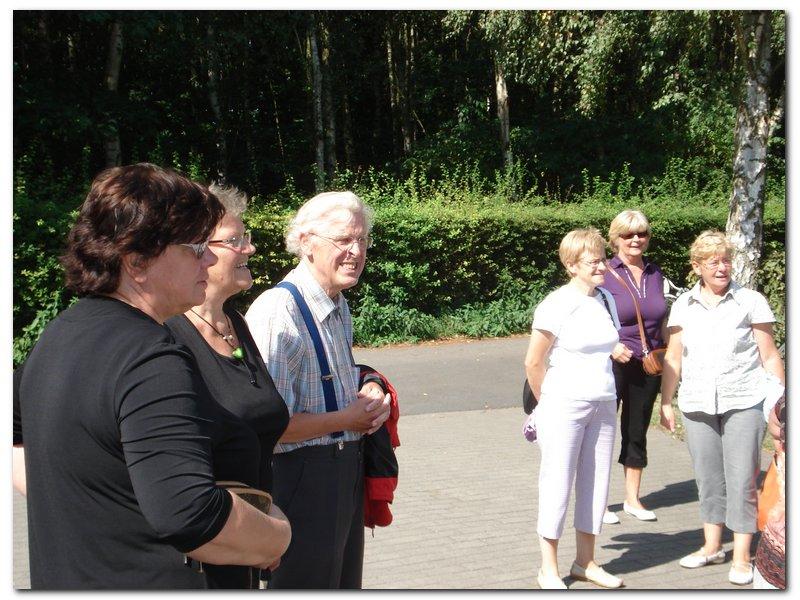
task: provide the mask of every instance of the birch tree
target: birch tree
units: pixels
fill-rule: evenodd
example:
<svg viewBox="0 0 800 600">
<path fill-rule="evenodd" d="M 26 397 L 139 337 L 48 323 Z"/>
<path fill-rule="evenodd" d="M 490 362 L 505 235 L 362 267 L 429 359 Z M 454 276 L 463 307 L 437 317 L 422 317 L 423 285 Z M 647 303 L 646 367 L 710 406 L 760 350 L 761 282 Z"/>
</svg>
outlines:
<svg viewBox="0 0 800 600">
<path fill-rule="evenodd" d="M 767 153 L 770 129 L 770 111 L 769 82 L 771 71 L 771 13 L 767 11 L 748 11 L 736 16 L 736 34 L 744 75 L 734 134 L 733 187 L 730 199 L 726 232 L 734 247 L 732 278 L 745 287 L 755 288 L 757 270 L 762 253 L 763 237 L 763 212 L 767 171 Z"/>
</svg>

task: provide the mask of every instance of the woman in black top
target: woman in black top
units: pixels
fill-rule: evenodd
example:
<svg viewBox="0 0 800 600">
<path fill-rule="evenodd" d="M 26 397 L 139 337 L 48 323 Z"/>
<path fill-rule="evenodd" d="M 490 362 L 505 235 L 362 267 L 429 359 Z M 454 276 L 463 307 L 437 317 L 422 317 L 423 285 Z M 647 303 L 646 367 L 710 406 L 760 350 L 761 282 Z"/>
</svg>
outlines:
<svg viewBox="0 0 800 600">
<path fill-rule="evenodd" d="M 14 455 L 24 459 L 25 469 L 15 472 L 15 486 L 27 495 L 31 586 L 36 589 L 163 589 L 208 587 L 203 574 L 185 566 L 184 555 L 202 563 L 274 566 L 289 544 L 290 528 L 283 514 L 274 507 L 268 516 L 215 484 L 215 472 L 243 447 L 257 448 L 257 439 L 241 428 L 212 401 L 187 348 L 176 343 L 163 325 L 164 320 L 204 301 L 209 267 L 217 261 L 205 242 L 224 211 L 209 191 L 176 173 L 147 164 L 112 168 L 98 175 L 70 233 L 64 261 L 67 286 L 83 298 L 49 324 L 26 361 L 14 374 Z"/>
<path fill-rule="evenodd" d="M 189 347 L 197 361 L 200 372 L 213 397 L 225 412 L 240 420 L 240 426 L 256 435 L 260 443 L 260 452 L 244 448 L 238 453 L 232 453 L 217 472 L 218 479 L 235 480 L 268 492 L 272 490 L 272 453 L 276 443 L 288 425 L 289 417 L 288 410 L 276 388 L 258 349 L 242 316 L 224 303 L 232 296 L 250 288 L 254 282 L 246 263 L 255 250 L 241 217 L 246 207 L 246 196 L 234 188 L 211 185 L 210 190 L 220 201 L 225 209 L 225 214 L 212 234 L 209 244 L 218 260 L 209 269 L 205 301 L 166 322 L 177 341 Z M 258 588 L 258 579 L 249 567 L 209 566 L 205 568 L 210 588 Z"/>
</svg>

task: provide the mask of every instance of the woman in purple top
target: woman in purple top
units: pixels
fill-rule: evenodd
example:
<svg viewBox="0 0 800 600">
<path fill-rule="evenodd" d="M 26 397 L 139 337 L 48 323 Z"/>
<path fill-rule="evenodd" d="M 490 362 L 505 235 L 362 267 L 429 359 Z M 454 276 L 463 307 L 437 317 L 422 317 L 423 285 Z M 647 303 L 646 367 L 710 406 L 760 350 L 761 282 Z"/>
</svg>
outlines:
<svg viewBox="0 0 800 600">
<path fill-rule="evenodd" d="M 625 477 L 625 491 L 624 512 L 644 521 L 656 520 L 655 514 L 642 505 L 639 496 L 642 471 L 647 465 L 646 437 L 655 400 L 660 388 L 660 376 L 647 375 L 642 366 L 643 351 L 634 301 L 635 296 L 641 310 L 647 342 L 651 349 L 665 346 L 665 318 L 667 310 L 663 289 L 664 277 L 659 267 L 644 256 L 649 244 L 651 229 L 647 219 L 643 213 L 633 210 L 625 210 L 615 217 L 609 228 L 609 244 L 617 254 L 608 262 L 608 269 L 619 275 L 622 281 L 609 272 L 605 274 L 604 288 L 611 292 L 616 303 L 621 327 L 619 331 L 620 342 L 612 354 L 618 404 L 622 403 L 620 430 L 622 435 L 621 450 L 618 462 L 623 465 Z M 619 519 L 615 513 L 606 512 L 604 523 L 618 523 Z"/>
</svg>

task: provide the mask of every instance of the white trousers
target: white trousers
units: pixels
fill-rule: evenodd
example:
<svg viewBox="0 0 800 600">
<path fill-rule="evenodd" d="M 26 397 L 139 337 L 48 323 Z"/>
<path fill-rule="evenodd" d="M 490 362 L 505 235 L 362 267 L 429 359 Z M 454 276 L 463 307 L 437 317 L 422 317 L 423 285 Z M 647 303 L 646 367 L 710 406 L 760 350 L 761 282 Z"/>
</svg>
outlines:
<svg viewBox="0 0 800 600">
<path fill-rule="evenodd" d="M 601 401 L 579 401 L 548 397 L 536 407 L 536 426 L 541 452 L 537 533 L 546 538 L 559 540 L 563 533 L 568 505 L 573 482 L 575 482 L 575 497 L 574 528 L 580 531 L 597 535 L 601 531 L 603 515 L 607 505 L 613 448 L 617 425 L 615 400 Z"/>
</svg>

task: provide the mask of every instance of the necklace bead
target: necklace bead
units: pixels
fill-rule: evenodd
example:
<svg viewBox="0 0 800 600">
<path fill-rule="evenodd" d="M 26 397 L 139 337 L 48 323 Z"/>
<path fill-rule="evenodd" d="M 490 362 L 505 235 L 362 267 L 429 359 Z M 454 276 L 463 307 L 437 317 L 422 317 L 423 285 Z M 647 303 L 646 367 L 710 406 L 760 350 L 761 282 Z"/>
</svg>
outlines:
<svg viewBox="0 0 800 600">
<path fill-rule="evenodd" d="M 232 357 L 239 360 L 243 360 L 243 351 L 241 347 L 233 344 L 234 336 L 232 332 L 233 328 L 227 315 L 225 317 L 229 332 L 228 334 L 224 334 L 217 329 L 214 325 L 193 309 L 189 310 L 215 331 L 231 348 L 233 350 Z"/>
</svg>

